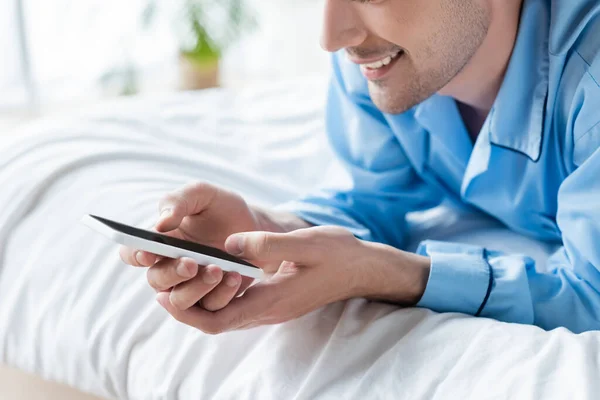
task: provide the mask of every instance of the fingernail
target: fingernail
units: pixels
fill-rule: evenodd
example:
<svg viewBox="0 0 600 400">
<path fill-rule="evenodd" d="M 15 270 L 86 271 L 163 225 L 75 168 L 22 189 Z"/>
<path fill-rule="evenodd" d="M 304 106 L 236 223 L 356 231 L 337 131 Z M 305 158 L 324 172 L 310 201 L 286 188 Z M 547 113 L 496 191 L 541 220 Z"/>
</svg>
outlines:
<svg viewBox="0 0 600 400">
<path fill-rule="evenodd" d="M 142 262 L 141 255 L 142 255 L 141 251 L 136 251 L 134 257 L 138 264 L 143 265 L 145 264 Z"/>
<path fill-rule="evenodd" d="M 239 255 L 243 253 L 244 243 L 244 239 L 245 239 L 243 235 L 233 235 L 235 236 L 230 236 L 228 240 L 227 239 L 226 247 L 229 253 L 235 255 Z"/>
<path fill-rule="evenodd" d="M 214 274 L 214 272 L 212 272 L 209 270 L 205 270 L 203 274 L 203 282 L 209 285 L 215 284 L 218 280 L 218 279 Z"/>
<path fill-rule="evenodd" d="M 161 210 L 160 217 L 162 219 L 164 219 L 170 217 L 172 214 L 172 209 L 168 208 L 164 208 L 166 209 Z"/>
<path fill-rule="evenodd" d="M 156 301 L 164 308 L 166 308 L 166 302 L 169 301 L 168 298 L 169 296 L 162 293 L 158 293 L 156 297 Z"/>
<path fill-rule="evenodd" d="M 178 275 L 184 278 L 191 278 L 195 276 L 197 272 L 193 266 L 182 261 L 180 261 L 176 268 L 176 271 Z"/>
<path fill-rule="evenodd" d="M 227 277 L 226 281 L 226 285 L 230 287 L 234 287 L 238 285 L 238 279 L 237 275 L 231 275 Z"/>
</svg>

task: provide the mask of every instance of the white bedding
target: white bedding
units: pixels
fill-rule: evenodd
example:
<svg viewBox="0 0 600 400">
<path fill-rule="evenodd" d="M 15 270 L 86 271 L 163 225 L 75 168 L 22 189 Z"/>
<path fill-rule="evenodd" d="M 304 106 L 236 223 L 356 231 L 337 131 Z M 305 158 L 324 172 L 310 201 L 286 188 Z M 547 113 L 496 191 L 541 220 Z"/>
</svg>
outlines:
<svg viewBox="0 0 600 400">
<path fill-rule="evenodd" d="M 78 223 L 79 216 L 91 212 L 140 226 L 151 226 L 157 215 L 157 200 L 166 192 L 192 180 L 208 180 L 242 192 L 250 202 L 267 206 L 288 200 L 315 184 L 330 164 L 321 121 L 325 89 L 322 83 L 299 82 L 237 93 L 220 91 L 124 102 L 68 120 L 44 121 L 20 133 L 33 135 L 0 149 L 0 362 L 113 399 L 348 399 L 359 398 L 412 399 L 597 398 L 600 392 L 599 333 L 574 335 L 565 330 L 546 332 L 534 327 L 507 324 L 455 314 L 440 315 L 422 309 L 401 309 L 358 299 L 332 305 L 287 324 L 209 337 L 174 321 L 154 302 L 154 293 L 146 284 L 144 272 L 121 264 L 115 246 Z M 419 237 L 447 238 L 532 254 L 542 261 L 552 249 L 473 216 L 454 217 L 442 209 L 412 217 Z"/>
</svg>

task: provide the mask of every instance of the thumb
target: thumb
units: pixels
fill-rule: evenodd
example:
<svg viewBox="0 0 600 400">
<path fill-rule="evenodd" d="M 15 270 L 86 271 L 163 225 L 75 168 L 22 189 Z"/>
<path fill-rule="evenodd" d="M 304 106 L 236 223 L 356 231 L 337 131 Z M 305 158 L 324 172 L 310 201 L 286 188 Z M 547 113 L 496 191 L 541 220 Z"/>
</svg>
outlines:
<svg viewBox="0 0 600 400">
<path fill-rule="evenodd" d="M 160 217 L 154 228 L 159 232 L 167 232 L 175 229 L 179 227 L 183 219 L 187 216 L 198 214 L 207 209 L 220 192 L 218 188 L 209 184 L 201 182 L 197 182 L 185 186 L 181 189 L 169 194 L 162 199 L 159 203 Z"/>
<path fill-rule="evenodd" d="M 182 221 L 185 215 L 176 208 L 163 208 L 160 212 L 160 216 L 154 228 L 159 232 L 168 232 L 178 228 Z"/>
<path fill-rule="evenodd" d="M 289 261 L 301 263 L 307 263 L 314 259 L 317 249 L 313 249 L 310 242 L 303 236 L 295 235 L 294 232 L 286 233 L 258 232 L 248 232 L 235 234 L 228 237 L 225 243 L 225 249 L 231 254 L 248 260 L 269 261 Z"/>
</svg>

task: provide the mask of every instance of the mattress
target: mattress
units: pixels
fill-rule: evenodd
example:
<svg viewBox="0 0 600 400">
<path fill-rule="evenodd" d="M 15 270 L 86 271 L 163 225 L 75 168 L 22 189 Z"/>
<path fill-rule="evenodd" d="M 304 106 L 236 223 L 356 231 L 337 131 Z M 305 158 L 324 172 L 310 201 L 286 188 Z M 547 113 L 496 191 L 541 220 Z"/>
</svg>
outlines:
<svg viewBox="0 0 600 400">
<path fill-rule="evenodd" d="M 117 246 L 78 223 L 82 214 L 93 213 L 142 227 L 151 227 L 157 216 L 157 202 L 163 194 L 196 179 L 211 182 L 242 193 L 248 201 L 268 208 L 308 192 L 335 164 L 323 133 L 324 81 L 297 81 L 238 91 L 217 90 L 120 101 L 80 114 L 36 123 L 20 130 L 11 142 L 0 146 L 0 363 L 109 399 L 350 399 L 354 398 L 411 399 L 597 398 L 600 391 L 599 333 L 573 334 L 563 328 L 548 332 L 535 327 L 505 323 L 457 314 L 439 314 L 423 309 L 406 309 L 359 299 L 335 303 L 285 324 L 210 336 L 174 321 L 156 302 L 142 270 L 126 266 L 118 259 Z M 513 233 L 487 218 L 442 207 L 410 216 L 412 248 L 425 237 L 475 243 L 534 256 L 542 264 L 553 248 Z"/>
</svg>

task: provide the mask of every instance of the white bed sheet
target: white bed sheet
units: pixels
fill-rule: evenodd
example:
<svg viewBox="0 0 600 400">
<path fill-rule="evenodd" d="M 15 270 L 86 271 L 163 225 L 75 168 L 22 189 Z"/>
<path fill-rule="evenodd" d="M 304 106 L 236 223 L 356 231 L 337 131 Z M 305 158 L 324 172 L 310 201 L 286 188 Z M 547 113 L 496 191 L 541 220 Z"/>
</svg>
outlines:
<svg viewBox="0 0 600 400">
<path fill-rule="evenodd" d="M 146 284 L 144 272 L 121 264 L 115 246 L 78 223 L 79 216 L 91 212 L 140 226 L 151 226 L 157 215 L 157 201 L 164 193 L 192 180 L 208 180 L 241 192 L 251 202 L 267 206 L 288 200 L 315 185 L 332 160 L 323 135 L 322 114 L 325 84 L 300 82 L 235 93 L 223 91 L 175 95 L 168 98 L 128 101 L 65 120 L 44 121 L 20 132 L 24 137 L 0 150 L 0 362 L 109 398 L 130 399 L 351 399 L 356 398 L 413 399 L 596 398 L 600 392 L 599 333 L 576 335 L 562 329 L 546 332 L 534 327 L 508 324 L 456 314 L 438 314 L 422 309 L 401 309 L 358 299 L 328 306 L 291 323 L 210 337 L 174 321 L 154 302 L 154 293 Z M 532 254 L 542 262 L 552 248 L 511 233 L 494 223 L 475 216 L 452 216 L 446 209 L 413 216 L 417 241 L 423 237 L 447 238 Z"/>
</svg>

